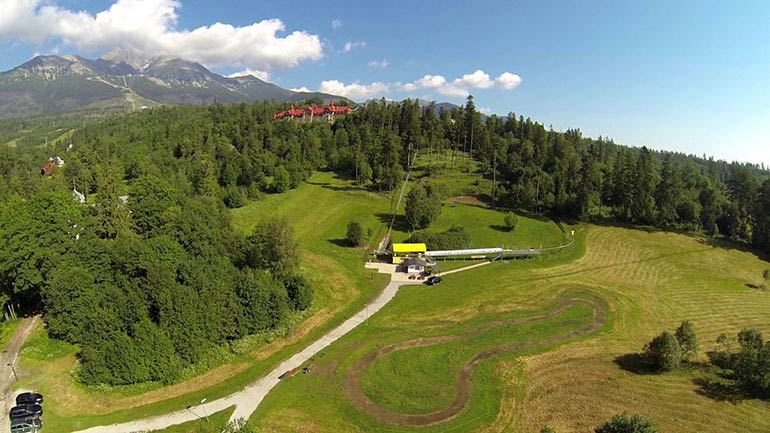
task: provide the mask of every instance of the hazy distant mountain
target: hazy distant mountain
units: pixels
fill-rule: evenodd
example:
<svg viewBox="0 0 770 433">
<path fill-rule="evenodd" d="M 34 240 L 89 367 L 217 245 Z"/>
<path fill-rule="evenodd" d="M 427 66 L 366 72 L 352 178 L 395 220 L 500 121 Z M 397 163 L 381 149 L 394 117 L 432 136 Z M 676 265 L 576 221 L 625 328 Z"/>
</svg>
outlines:
<svg viewBox="0 0 770 433">
<path fill-rule="evenodd" d="M 215 103 L 230 103 L 260 101 L 294 102 L 316 97 L 327 101 L 341 98 L 330 94 L 310 92 L 294 92 L 250 76 L 230 78 L 213 73 L 198 63 L 170 57 L 145 58 L 137 54 L 121 50 L 107 54 L 101 58 L 93 60 L 73 55 L 61 56 L 39 56 L 9 71 L 0 73 L 0 117 L 8 117 L 87 110 L 124 110 L 164 104 L 205 105 Z"/>
</svg>

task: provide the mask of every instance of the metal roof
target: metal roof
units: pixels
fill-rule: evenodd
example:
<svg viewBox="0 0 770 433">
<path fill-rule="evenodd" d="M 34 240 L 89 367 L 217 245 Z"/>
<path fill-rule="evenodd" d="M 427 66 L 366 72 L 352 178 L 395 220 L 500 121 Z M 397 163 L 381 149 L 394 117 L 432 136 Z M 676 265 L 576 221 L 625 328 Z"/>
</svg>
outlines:
<svg viewBox="0 0 770 433">
<path fill-rule="evenodd" d="M 427 247 L 425 243 L 393 243 L 393 253 L 424 253 L 427 251 Z"/>
</svg>

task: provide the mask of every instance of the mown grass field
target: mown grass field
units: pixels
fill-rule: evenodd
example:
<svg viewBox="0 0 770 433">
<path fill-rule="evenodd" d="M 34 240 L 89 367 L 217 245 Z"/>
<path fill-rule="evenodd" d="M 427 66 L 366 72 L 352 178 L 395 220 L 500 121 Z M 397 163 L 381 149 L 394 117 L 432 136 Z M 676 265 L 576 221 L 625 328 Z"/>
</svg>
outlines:
<svg viewBox="0 0 770 433">
<path fill-rule="evenodd" d="M 770 334 L 770 293 L 749 288 L 746 284 L 759 284 L 768 264 L 749 252 L 715 246 L 702 239 L 685 235 L 596 226 L 578 227 L 578 242 L 583 243 L 585 254 L 578 258 L 494 264 L 448 277 L 437 287 L 408 286 L 366 325 L 355 330 L 313 360 L 314 373 L 299 376 L 279 385 L 267 398 L 250 422 L 263 430 L 278 432 L 311 431 L 369 432 L 422 431 L 484 431 L 538 432 L 547 424 L 562 432 L 588 432 L 615 413 L 627 411 L 652 419 L 662 432 L 770 432 L 770 402 L 751 400 L 729 402 L 709 397 L 701 385 L 712 377 L 706 366 L 705 351 L 715 348 L 714 339 L 722 332 L 735 333 L 744 326 L 754 326 Z M 541 310 L 566 290 L 578 288 L 595 294 L 608 303 L 611 313 L 610 324 L 599 333 L 532 353 L 503 355 L 479 364 L 473 376 L 473 387 L 469 405 L 452 420 L 430 427 L 400 427 L 379 421 L 357 409 L 346 386 L 350 369 L 369 352 L 395 342 L 453 332 L 491 320 Z M 461 357 L 461 345 L 454 351 L 435 346 L 379 358 L 364 375 L 363 386 L 370 399 L 391 409 L 407 412 L 430 411 L 448 404 L 454 358 Z M 671 374 L 651 375 L 626 371 L 615 361 L 620 356 L 641 351 L 644 344 L 664 329 L 672 330 L 684 319 L 692 320 L 701 342 L 700 365 Z"/>
<path fill-rule="evenodd" d="M 285 359 L 360 309 L 384 287 L 387 277 L 373 274 L 363 267 L 366 249 L 346 247 L 343 240 L 348 222 L 356 220 L 379 237 L 384 235 L 391 206 L 391 195 L 368 191 L 331 173 L 315 173 L 307 183 L 284 194 L 267 196 L 233 212 L 233 224 L 247 234 L 262 219 L 278 216 L 286 218 L 293 227 L 302 249 L 302 271 L 316 288 L 314 304 L 304 320 L 291 330 L 286 338 L 277 335 L 250 339 L 240 345 L 247 349 L 243 355 L 231 355 L 226 359 L 180 383 L 163 387 L 156 384 L 118 388 L 87 388 L 80 385 L 73 378 L 76 368 L 76 347 L 46 338 L 42 326 L 36 330 L 23 349 L 21 366 L 26 377 L 16 386 L 41 391 L 46 395 L 46 429 L 51 432 L 65 432 L 97 425 L 109 424 L 179 410 L 204 398 L 210 400 L 230 394 L 260 377 L 281 360 Z M 502 221 L 502 214 L 484 209 L 473 209 L 481 212 L 488 221 L 487 225 L 474 228 L 481 240 L 504 234 L 488 226 Z M 548 241 L 562 235 L 556 224 L 522 218 L 520 223 L 537 226 Z M 449 221 L 458 220 L 453 214 L 469 206 L 446 206 L 443 212 Z M 526 229 L 512 234 L 523 239 L 530 235 Z M 402 231 L 393 236 L 407 236 Z M 464 224 L 470 230 L 469 221 Z"/>
</svg>

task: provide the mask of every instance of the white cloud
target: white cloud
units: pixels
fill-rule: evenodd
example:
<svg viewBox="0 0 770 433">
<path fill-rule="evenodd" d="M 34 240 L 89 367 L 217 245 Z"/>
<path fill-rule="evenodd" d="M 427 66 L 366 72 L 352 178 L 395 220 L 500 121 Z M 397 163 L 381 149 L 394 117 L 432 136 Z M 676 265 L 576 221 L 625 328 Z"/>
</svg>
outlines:
<svg viewBox="0 0 770 433">
<path fill-rule="evenodd" d="M 387 68 L 390 64 L 390 63 L 387 59 L 383 59 L 381 60 L 373 60 L 369 62 L 368 63 L 368 67 L 371 69 L 383 69 Z"/>
<path fill-rule="evenodd" d="M 494 84 L 489 75 L 481 70 L 476 70 L 474 73 L 470 74 L 463 75 L 463 77 L 454 80 L 453 83 L 455 86 L 463 88 L 472 88 L 487 89 L 493 86 Z"/>
<path fill-rule="evenodd" d="M 303 86 L 299 88 L 291 88 L 290 90 L 294 92 L 312 92 L 311 90 L 304 86 Z"/>
<path fill-rule="evenodd" d="M 440 75 L 426 75 L 421 78 L 411 83 L 401 84 L 397 82 L 397 88 L 403 91 L 407 92 L 411 92 L 419 89 L 434 88 L 440 88 L 446 84 L 446 78 Z"/>
<path fill-rule="evenodd" d="M 335 18 L 334 20 L 333 18 L 331 25 L 333 30 L 337 30 L 337 29 L 342 27 L 343 24 L 341 20 L 337 18 Z"/>
<path fill-rule="evenodd" d="M 321 81 L 319 89 L 322 92 L 342 96 L 358 101 L 369 99 L 389 92 L 389 85 L 381 82 L 374 82 L 370 84 L 362 84 L 355 82 L 347 85 L 337 80 L 330 80 L 326 81 Z"/>
<path fill-rule="evenodd" d="M 270 73 L 266 71 L 253 70 L 249 69 L 245 69 L 245 70 L 228 75 L 229 78 L 241 77 L 250 75 L 264 81 L 269 81 L 270 77 Z"/>
<path fill-rule="evenodd" d="M 438 93 L 444 96 L 451 97 L 467 97 L 470 93 L 470 89 L 487 89 L 496 88 L 504 90 L 511 90 L 518 86 L 522 80 L 518 75 L 509 72 L 505 72 L 493 80 L 490 75 L 481 70 L 477 70 L 470 74 L 466 74 L 449 82 L 444 76 L 438 75 L 426 75 L 422 78 L 413 82 L 404 84 L 396 83 L 396 88 L 401 91 L 406 92 L 412 92 L 424 89 L 433 89 Z"/>
<path fill-rule="evenodd" d="M 482 107 L 478 109 L 479 112 L 486 115 L 492 115 L 493 113 L 492 108 Z"/>
<path fill-rule="evenodd" d="M 343 50 L 344 53 L 350 53 L 352 50 L 366 47 L 366 42 L 360 41 L 356 42 L 352 42 L 350 41 L 345 43 Z"/>
<path fill-rule="evenodd" d="M 519 75 L 508 72 L 504 72 L 499 76 L 495 80 L 495 86 L 504 89 L 509 90 L 513 89 L 519 85 L 523 81 Z"/>
<path fill-rule="evenodd" d="M 170 55 L 198 61 L 210 67 L 236 66 L 261 70 L 270 70 L 294 67 L 305 61 L 322 59 L 324 53 L 319 37 L 303 31 L 295 31 L 284 36 L 277 35 L 286 31 L 286 25 L 279 19 L 269 19 L 243 26 L 216 23 L 191 30 L 177 28 L 178 19 L 177 10 L 182 6 L 179 0 L 116 0 L 109 8 L 94 15 L 87 12 L 75 12 L 61 7 L 51 0 L 0 0 L 0 39 L 14 38 L 26 43 L 41 44 L 54 38 L 85 51 L 98 51 L 119 48 L 129 49 L 149 56 Z"/>
</svg>

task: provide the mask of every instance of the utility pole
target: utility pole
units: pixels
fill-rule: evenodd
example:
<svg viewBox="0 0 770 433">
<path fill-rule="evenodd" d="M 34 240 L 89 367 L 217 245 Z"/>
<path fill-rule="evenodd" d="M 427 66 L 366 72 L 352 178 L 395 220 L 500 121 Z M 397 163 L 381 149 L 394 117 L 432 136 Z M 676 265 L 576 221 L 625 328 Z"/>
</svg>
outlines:
<svg viewBox="0 0 770 433">
<path fill-rule="evenodd" d="M 496 153 L 493 149 L 493 183 L 492 200 L 492 204 L 493 210 L 496 210 Z"/>
<path fill-rule="evenodd" d="M 473 150 L 473 116 L 471 116 L 471 120 L 470 141 L 470 147 L 468 157 L 468 170 L 470 173 L 470 168 Z"/>
</svg>

